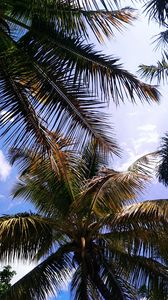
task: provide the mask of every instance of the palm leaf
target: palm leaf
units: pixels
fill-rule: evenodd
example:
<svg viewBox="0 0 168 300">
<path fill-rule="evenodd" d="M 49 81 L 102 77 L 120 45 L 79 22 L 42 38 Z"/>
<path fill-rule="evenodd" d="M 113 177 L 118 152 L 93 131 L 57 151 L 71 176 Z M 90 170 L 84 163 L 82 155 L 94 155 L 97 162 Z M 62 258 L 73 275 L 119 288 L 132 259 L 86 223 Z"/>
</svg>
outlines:
<svg viewBox="0 0 168 300">
<path fill-rule="evenodd" d="M 9 62 L 5 64 L 5 61 L 1 59 L 0 84 L 0 89 L 2 93 L 3 98 L 3 102 L 1 106 L 1 111 L 7 107 L 8 107 L 8 111 L 1 116 L 1 127 L 6 127 L 2 135 L 6 135 L 6 132 L 13 127 L 13 131 L 11 135 L 7 137 L 8 142 L 15 134 L 14 146 L 21 145 L 23 144 L 23 140 L 27 140 L 27 146 L 34 148 L 33 145 L 33 136 L 36 141 L 36 145 L 40 146 L 46 150 L 50 148 L 48 138 L 47 131 L 46 133 L 45 128 L 39 120 L 37 116 L 34 108 L 30 100 L 22 89 L 19 82 L 15 80 L 16 74 L 12 76 L 9 70 Z M 8 122 L 9 118 L 13 118 L 17 115 L 17 119 L 14 120 L 12 124 Z M 32 138 L 30 140 L 27 136 L 32 134 Z M 9 109 L 10 111 L 10 117 L 9 114 Z"/>
<path fill-rule="evenodd" d="M 160 158 L 160 151 L 156 151 L 144 155 L 140 157 L 136 160 L 128 167 L 128 171 L 134 172 L 142 176 L 143 179 L 143 176 L 147 178 L 147 179 L 150 178 L 154 177 L 154 173 L 156 169 L 156 167 Z"/>
<path fill-rule="evenodd" d="M 100 170 L 98 175 L 87 181 L 87 184 L 83 188 L 82 192 L 81 197 L 77 203 L 80 205 L 83 203 L 83 199 L 88 199 L 84 201 L 85 205 L 89 205 L 90 206 L 89 210 L 91 211 L 94 210 L 100 213 L 101 211 L 108 214 L 110 209 L 113 212 L 121 208 L 123 203 L 131 199 L 135 199 L 137 196 L 143 189 L 146 182 L 150 180 L 153 172 L 153 169 L 158 159 L 158 153 L 154 152 L 143 156 L 135 161 L 126 171 L 122 172 L 117 172 L 111 169 L 105 168 L 104 167 Z"/>
<path fill-rule="evenodd" d="M 138 255 L 134 255 L 130 250 L 128 250 L 126 246 L 125 249 L 121 248 L 122 247 L 116 248 L 112 241 L 110 245 L 110 249 L 112 252 L 112 258 L 110 258 L 110 264 L 109 268 L 113 263 L 114 260 L 115 264 L 119 274 L 123 274 L 124 278 L 130 283 L 130 285 L 135 287 L 135 289 L 139 289 L 139 287 L 145 284 L 146 284 L 149 289 L 150 290 L 154 283 L 155 279 L 157 279 L 164 282 L 164 286 L 165 288 L 168 283 L 168 273 L 167 269 L 165 265 L 158 261 L 156 260 L 160 258 L 151 258 L 149 253 L 151 252 L 147 253 L 147 258 L 142 252 Z M 154 253 L 153 252 L 153 257 L 154 257 Z"/>
<path fill-rule="evenodd" d="M 151 0 L 145 4 L 145 10 L 148 15 L 149 13 L 149 18 L 154 20 L 159 21 L 159 23 L 164 25 L 164 24 L 167 20 L 168 14 L 167 1 L 163 0 Z"/>
<path fill-rule="evenodd" d="M 64 160 L 62 160 L 63 156 L 57 145 L 54 141 L 57 135 L 52 133 L 43 125 L 43 121 L 41 121 L 35 109 L 36 104 L 34 103 L 35 99 L 27 96 L 27 91 L 23 90 L 21 85 L 13 77 L 6 69 L 3 63 L 2 64 L 3 69 L 1 70 L 3 79 L 2 79 L 0 88 L 4 97 L 3 102 L 1 107 L 2 111 L 7 106 L 10 111 L 10 116 L 15 118 L 12 125 L 9 121 L 8 123 L 9 116 L 9 112 L 5 111 L 7 112 L 1 117 L 1 127 L 4 128 L 2 135 L 6 135 L 9 130 L 11 133 L 6 139 L 9 144 L 12 141 L 15 147 L 26 145 L 28 149 L 33 148 L 34 152 L 41 152 L 41 156 L 47 154 L 50 160 L 52 168 L 59 174 L 59 171 L 66 179 L 67 184 L 69 183 L 65 167 L 65 154 L 64 156 Z M 72 195 L 72 190 L 69 184 L 69 188 Z M 5 72 L 5 82 L 4 79 L 3 72 Z M 52 158 L 54 157 L 58 158 L 55 160 Z M 19 113 L 19 117 L 17 116 Z"/>
<path fill-rule="evenodd" d="M 144 222 L 141 226 L 140 222 L 134 223 L 130 221 L 130 223 L 122 224 L 124 225 L 119 224 L 119 226 L 111 225 L 112 226 L 107 226 L 106 233 L 99 233 L 99 237 L 108 243 L 108 246 L 114 254 L 123 251 L 128 254 L 136 255 L 140 255 L 144 257 L 158 258 L 161 263 L 165 265 L 167 264 L 168 254 L 168 249 L 164 246 L 167 242 L 167 231 L 162 228 L 161 226 L 157 226 L 157 224 L 153 224 L 153 222 Z"/>
<path fill-rule="evenodd" d="M 159 224 L 161 224 L 167 226 L 168 218 L 168 200 L 166 199 L 158 199 L 156 200 L 139 202 L 131 205 L 125 206 L 118 215 L 116 221 L 117 222 L 119 222 L 119 224 L 129 224 L 129 222 L 134 223 L 139 222 L 140 225 L 144 222 L 148 223 L 149 221 L 152 225 L 157 224 L 159 229 Z M 163 229 L 166 230 L 166 227 Z"/>
<path fill-rule="evenodd" d="M 56 31 L 52 21 L 46 24 L 44 16 L 48 20 L 49 14 L 44 6 L 45 1 L 40 2 L 40 7 L 32 1 L 25 3 L 17 2 L 13 7 L 11 1 L 3 3 L 4 10 L 11 14 L 14 19 L 20 16 L 21 21 L 16 21 L 14 25 L 21 26 L 22 20 L 27 20 L 25 29 L 29 32 L 23 35 L 20 41 L 14 41 L 10 36 L 8 39 L 11 45 L 7 51 L 1 53 L 1 61 L 0 90 L 4 100 L 0 109 L 7 111 L 1 119 L 1 125 L 4 130 L 3 135 L 7 136 L 7 142 L 11 143 L 14 139 L 14 147 L 19 147 L 23 145 L 37 151 L 41 150 L 42 154 L 47 152 L 53 162 L 53 145 L 49 132 L 52 130 L 67 134 L 73 139 L 75 138 L 77 143 L 81 147 L 88 141 L 96 140 L 105 152 L 111 151 L 118 154 L 118 149 L 115 141 L 109 133 L 110 129 L 105 114 L 100 114 L 100 109 L 104 108 L 99 101 L 93 100 L 94 95 L 88 90 L 88 86 L 81 89 L 81 84 L 85 85 L 84 78 L 89 86 L 92 81 L 92 87 L 94 82 L 99 82 L 102 88 L 107 95 L 110 93 L 117 97 L 124 99 L 124 94 L 130 96 L 133 101 L 136 93 L 138 97 L 143 98 L 147 100 L 151 99 L 158 100 L 158 93 L 155 88 L 145 85 L 139 81 L 133 76 L 118 66 L 116 59 L 106 57 L 94 51 L 91 45 L 87 46 L 77 38 L 71 37 Z M 39 35 L 38 26 L 43 30 L 43 36 Z M 57 5 L 62 8 L 64 3 L 61 1 Z M 49 11 L 55 3 L 49 3 Z M 9 116 L 15 119 L 11 125 Z M 38 17 L 34 17 L 37 13 L 39 7 Z M 118 11 L 114 15 L 121 15 Z M 60 53 L 67 53 L 65 57 Z M 106 121 L 102 125 L 102 119 Z M 61 66 L 62 72 L 59 71 Z M 94 89 L 97 90 L 96 84 Z M 52 31 L 48 31 L 51 27 Z M 27 137 L 31 134 L 30 138 Z M 96 2 L 94 4 L 96 8 Z"/>
<path fill-rule="evenodd" d="M 38 52 L 38 63 L 48 62 L 51 69 L 57 61 L 59 61 L 60 69 L 66 68 L 70 75 L 74 73 L 74 81 L 78 80 L 79 84 L 88 83 L 94 88 L 94 92 L 97 92 L 99 86 L 105 98 L 112 98 L 115 103 L 118 104 L 120 100 L 123 101 L 128 97 L 132 102 L 136 102 L 136 97 L 143 101 L 149 101 L 151 100 L 158 101 L 159 97 L 159 93 L 155 87 L 144 83 L 137 79 L 134 75 L 123 69 L 118 59 L 103 54 L 94 50 L 93 45 L 89 44 L 85 45 L 79 38 L 72 38 L 62 33 L 56 33 L 49 29 L 50 35 L 47 34 L 40 37 L 36 33 L 33 28 L 21 39 L 22 43 L 22 47 L 32 55 Z M 39 24 L 40 28 L 43 28 L 43 24 Z"/>
<path fill-rule="evenodd" d="M 115 267 L 116 266 L 111 263 L 109 263 L 107 259 L 104 257 L 102 263 L 101 261 L 100 273 L 95 272 L 93 278 L 92 276 L 93 283 L 94 281 L 98 289 L 102 295 L 104 299 L 124 300 L 125 299 L 136 299 L 135 291 L 133 291 L 130 287 L 128 283 L 120 276 L 119 276 L 117 271 Z M 97 270 L 98 266 L 98 262 L 93 259 L 94 261 L 95 270 Z"/>
<path fill-rule="evenodd" d="M 7 293 L 3 295 L 3 299 L 7 300 L 11 299 L 15 299 L 19 300 L 23 299 L 45 300 L 50 294 L 54 295 L 61 287 L 66 281 L 69 278 L 72 268 L 69 257 L 67 253 L 71 251 L 72 245 L 68 245 L 58 248 L 57 252 L 48 257 L 48 258 L 38 265 L 21 279 L 12 286 Z"/>
<path fill-rule="evenodd" d="M 20 149 L 11 149 L 10 153 L 10 157 L 11 163 L 17 162 L 20 169 L 22 171 L 19 182 L 14 186 L 12 195 L 15 197 L 20 197 L 33 202 L 36 207 L 40 212 L 51 215 L 56 214 L 67 214 L 69 210 L 70 205 L 74 199 L 75 195 L 79 192 L 79 185 L 82 178 L 81 174 L 78 169 L 78 162 L 79 158 L 73 152 L 66 149 L 67 145 L 67 141 L 57 136 L 57 146 L 59 153 L 53 154 L 53 159 L 56 166 L 59 169 L 55 171 L 55 164 L 52 168 L 50 158 L 49 160 L 46 156 L 45 160 L 39 155 L 34 156 L 33 152 Z M 56 139 L 55 142 L 56 145 Z"/>
<path fill-rule="evenodd" d="M 86 267 L 84 260 L 74 273 L 72 278 L 71 287 L 71 293 L 74 300 L 90 300 L 93 298 L 90 298 L 89 293 L 90 295 L 91 286 L 89 283 L 88 273 L 87 266 Z"/>
<path fill-rule="evenodd" d="M 9 261 L 16 259 L 14 258 L 21 259 L 32 259 L 37 253 L 46 244 L 51 247 L 52 243 L 52 226 L 47 218 L 39 216 L 39 215 L 31 213 L 22 213 L 17 215 L 9 216 L 4 216 L 0 218 L 0 238 L 1 244 L 0 255 L 1 259 Z"/>
<path fill-rule="evenodd" d="M 103 154 L 100 148 L 99 148 L 97 143 L 96 142 L 94 143 L 88 144 L 85 148 L 82 154 L 82 159 L 81 163 L 85 166 L 84 179 L 86 180 L 90 179 L 98 174 L 99 169 L 107 164 L 107 156 Z"/>
<path fill-rule="evenodd" d="M 156 40 L 155 38 L 154 43 L 156 43 L 156 47 L 155 48 L 156 50 L 161 47 L 164 49 L 166 46 L 167 48 L 168 40 L 168 30 L 166 24 L 165 26 L 166 28 L 167 29 L 161 32 L 157 35 L 156 36 Z"/>
<path fill-rule="evenodd" d="M 117 153 L 117 147 L 115 142 L 111 137 L 108 131 L 109 127 L 106 123 L 106 115 L 97 110 L 103 107 L 101 103 L 93 99 L 93 97 L 86 94 L 86 90 L 80 89 L 69 79 L 65 87 L 65 79 L 59 70 L 56 70 L 56 64 L 54 74 L 49 74 L 46 68 L 42 68 L 28 60 L 27 67 L 23 60 L 27 58 L 22 55 L 22 64 L 18 66 L 12 63 L 14 75 L 6 71 L 5 82 L 4 81 L 4 74 L 2 74 L 2 78 L 1 91 L 5 101 L 2 104 L 1 109 L 8 107 L 11 116 L 15 118 L 13 125 L 9 122 L 4 124 L 4 120 L 9 118 L 8 113 L 4 114 L 3 117 L 1 126 L 7 125 L 4 134 L 13 129 L 14 132 L 11 133 L 11 138 L 16 137 L 15 147 L 22 145 L 26 139 L 28 146 L 30 142 L 31 147 L 38 147 L 37 143 L 41 144 L 41 148 L 50 152 L 51 145 L 49 135 L 46 129 L 46 122 L 48 127 L 59 132 L 66 133 L 68 137 L 73 139 L 75 136 L 79 145 L 83 145 L 88 137 L 95 138 L 105 151 L 111 150 Z M 26 68 L 29 70 L 22 75 L 17 74 L 16 67 L 23 70 Z M 28 139 L 27 136 L 31 131 L 36 139 L 35 145 L 33 146 L 34 139 Z M 20 113 L 20 118 L 16 118 L 16 113 Z M 20 78 L 20 82 L 16 81 L 16 76 Z M 14 127 L 15 123 L 19 125 L 20 131 L 18 130 L 18 126 Z M 23 119 L 28 125 L 24 127 Z M 8 68 L 12 58 L 12 56 L 8 62 Z M 104 123 L 102 123 L 102 119 L 105 119 Z M 11 102 L 11 97 L 13 97 L 13 101 Z M 32 66 L 32 70 L 30 70 L 30 66 Z M 20 133 L 22 127 L 22 134 Z M 4 68 L 2 67 L 2 73 Z"/>
<path fill-rule="evenodd" d="M 149 66 L 145 65 L 140 65 L 139 70 L 139 71 L 143 77 L 145 77 L 151 81 L 154 79 L 156 79 L 158 82 L 159 84 L 162 80 L 164 83 L 167 79 L 168 71 L 168 57 L 166 52 L 164 52 L 162 59 L 162 60 L 157 62 L 157 65 L 153 65 Z"/>
<path fill-rule="evenodd" d="M 133 285 L 137 287 L 148 282 L 149 287 L 152 286 L 153 276 L 154 273 L 156 277 L 159 277 L 167 283 L 167 289 L 168 287 L 168 274 L 166 266 L 163 265 L 157 261 L 151 258 L 147 258 L 140 256 L 130 256 L 125 259 L 125 261 L 128 268 L 128 264 L 131 271 L 132 268 L 132 274 L 130 274 L 131 279 L 130 280 Z"/>
<path fill-rule="evenodd" d="M 106 95 L 111 94 L 113 98 L 118 103 L 119 99 L 124 100 L 128 95 L 133 102 L 137 96 L 141 99 L 148 100 L 152 99 L 157 102 L 159 94 L 155 88 L 141 82 L 134 76 L 125 70 L 122 69 L 120 64 L 118 64 L 118 59 L 102 55 L 95 51 L 91 45 L 84 45 L 79 38 L 71 38 L 64 33 L 64 35 L 53 27 L 53 17 L 52 20 L 52 24 L 48 25 L 44 22 L 44 18 L 36 18 L 33 19 L 31 26 L 25 25 L 25 28 L 29 30 L 27 35 L 31 35 L 32 42 L 35 36 L 36 48 L 38 43 L 43 43 L 39 47 L 40 51 L 44 52 L 45 47 L 45 57 L 47 55 L 54 60 L 53 54 L 62 59 L 61 67 L 67 64 L 68 68 L 75 69 L 75 79 L 77 75 L 79 80 L 83 72 L 83 76 L 86 80 L 86 82 L 92 80 L 93 83 L 93 75 L 95 78 L 93 86 L 95 86 L 97 91 L 97 79 L 99 79 L 100 87 Z M 103 26 L 103 22 L 99 19 L 102 14 L 101 10 L 98 14 L 96 11 L 96 21 L 93 25 L 91 22 L 91 26 L 97 34 L 101 36 L 100 30 L 97 29 L 96 24 L 100 24 L 97 26 Z M 123 20 L 127 20 L 124 10 L 117 12 L 113 12 L 113 16 L 110 15 L 110 19 L 112 23 L 117 24 L 113 19 L 116 18 L 121 18 L 124 13 Z M 106 36 L 110 30 L 110 26 L 105 26 L 106 30 L 103 29 Z M 112 12 L 104 11 L 105 17 Z M 90 11 L 90 15 L 94 14 L 94 11 Z M 86 11 L 88 21 L 89 19 L 88 15 Z M 129 11 L 128 7 L 125 11 Z M 24 34 L 23 40 L 25 40 L 25 36 Z"/>
<path fill-rule="evenodd" d="M 160 163 L 158 169 L 158 177 L 160 182 L 162 182 L 166 187 L 168 183 L 168 137 L 166 133 L 165 137 L 162 138 L 162 143 L 160 152 L 160 156 L 161 158 Z"/>
<path fill-rule="evenodd" d="M 110 37 L 113 33 L 113 27 L 118 30 L 121 30 L 125 24 L 130 24 L 135 18 L 134 9 L 127 7 L 120 9 L 121 10 L 103 9 L 97 8 L 96 10 L 92 9 L 85 9 L 76 5 L 68 3 L 62 2 L 56 3 L 46 5 L 45 9 L 41 5 L 37 8 L 33 11 L 30 12 L 25 6 L 27 13 L 25 9 L 20 14 L 18 6 L 16 11 L 13 4 L 12 10 L 7 12 L 4 16 L 5 20 L 9 21 L 10 23 L 18 26 L 23 29 L 30 29 L 30 20 L 32 22 L 37 21 L 37 10 L 38 8 L 38 20 L 44 21 L 44 19 L 58 31 L 61 31 L 64 27 L 64 32 L 68 35 L 78 36 L 78 37 L 82 34 L 85 38 L 89 38 L 88 28 L 94 33 L 98 41 L 103 41 L 105 36 Z"/>
</svg>

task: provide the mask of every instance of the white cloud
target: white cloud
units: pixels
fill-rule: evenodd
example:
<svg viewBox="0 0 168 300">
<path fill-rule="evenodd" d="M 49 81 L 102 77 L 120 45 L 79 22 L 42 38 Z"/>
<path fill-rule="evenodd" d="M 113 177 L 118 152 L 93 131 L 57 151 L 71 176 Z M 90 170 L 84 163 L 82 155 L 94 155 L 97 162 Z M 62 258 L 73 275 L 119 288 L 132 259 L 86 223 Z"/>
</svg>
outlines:
<svg viewBox="0 0 168 300">
<path fill-rule="evenodd" d="M 148 144 L 155 144 L 157 148 L 157 145 L 160 137 L 157 131 L 157 129 L 155 125 L 153 124 L 146 124 L 142 126 L 139 126 L 137 129 L 137 130 L 139 133 L 139 137 L 132 140 L 133 147 L 136 153 L 140 152 L 144 149 L 144 145 L 147 148 L 152 148 L 148 146 L 150 145 Z"/>
<path fill-rule="evenodd" d="M 137 116 L 139 112 L 137 111 L 131 111 L 133 112 L 128 112 L 128 116 L 132 117 Z"/>
<path fill-rule="evenodd" d="M 5 181 L 9 175 L 11 171 L 11 167 L 7 160 L 6 159 L 2 151 L 0 149 L 0 180 Z"/>
<path fill-rule="evenodd" d="M 123 162 L 121 163 L 119 162 L 117 170 L 122 171 L 127 170 L 129 166 L 139 158 L 143 156 L 144 155 L 157 150 L 158 143 L 160 138 L 158 133 L 157 130 L 156 125 L 150 123 L 146 123 L 146 124 L 138 126 L 137 128 L 136 137 L 127 140 L 127 143 L 123 142 L 121 147 L 124 147 L 125 151 L 125 158 Z"/>
<path fill-rule="evenodd" d="M 156 130 L 156 125 L 152 124 L 145 124 L 147 125 L 138 126 L 138 130 L 143 131 L 151 131 L 149 132 L 154 131 Z"/>
<path fill-rule="evenodd" d="M 128 159 L 127 157 L 126 161 L 119 165 L 120 166 L 116 169 L 119 171 L 123 171 L 127 170 L 129 166 L 130 166 L 138 159 L 144 155 L 148 153 L 145 150 L 144 152 L 139 154 L 135 154 L 134 152 L 129 149 L 128 151 L 127 149 L 128 153 Z"/>
</svg>

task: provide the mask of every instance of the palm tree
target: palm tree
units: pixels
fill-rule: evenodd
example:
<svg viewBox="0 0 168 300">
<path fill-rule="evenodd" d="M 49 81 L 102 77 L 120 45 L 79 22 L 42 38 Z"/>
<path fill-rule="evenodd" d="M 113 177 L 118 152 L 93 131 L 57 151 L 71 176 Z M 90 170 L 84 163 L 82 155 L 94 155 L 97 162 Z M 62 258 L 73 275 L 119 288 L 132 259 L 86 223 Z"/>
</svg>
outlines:
<svg viewBox="0 0 168 300">
<path fill-rule="evenodd" d="M 2 135 L 10 146 L 32 148 L 36 151 L 53 158 L 54 149 L 49 131 L 53 131 L 59 134 L 63 134 L 78 144 L 80 149 L 86 142 L 96 140 L 104 151 L 111 151 L 118 154 L 118 148 L 114 139 L 111 135 L 109 123 L 105 114 L 101 110 L 111 98 L 116 104 L 128 98 L 134 103 L 138 98 L 142 101 L 158 101 L 159 95 L 155 87 L 144 83 L 140 81 L 128 71 L 124 70 L 118 60 L 112 56 L 107 56 L 95 50 L 93 45 L 89 41 L 91 32 L 95 35 L 98 41 L 102 42 L 105 37 L 110 38 L 113 34 L 113 29 L 121 29 L 124 25 L 133 21 L 135 17 L 132 9 L 128 8 L 118 9 L 119 1 L 110 1 L 106 2 L 102 0 L 98 4 L 96 0 L 91 1 L 45 0 L 34 1 L 30 0 L 1 0 L 0 9 L 0 91 L 1 95 L 0 110 L 2 112 L 0 125 L 2 130 Z M 13 118 L 13 122 L 8 121 Z"/>
<path fill-rule="evenodd" d="M 161 47 L 167 47 L 168 39 L 168 5 L 167 1 L 163 0 L 153 0 L 149 2 L 147 1 L 145 5 L 145 10 L 149 17 L 149 20 L 153 19 L 154 20 L 161 26 L 162 26 L 165 30 L 161 32 L 160 33 L 156 38 L 155 42 L 157 42 L 157 44 L 156 48 Z M 162 79 L 163 82 L 167 80 L 168 64 L 168 53 L 165 51 L 163 51 L 162 61 L 158 61 L 156 65 L 150 65 L 152 66 L 142 64 L 140 67 L 140 71 L 142 75 L 151 81 L 155 79 L 160 83 Z"/>
<path fill-rule="evenodd" d="M 149 15 L 149 19 L 153 19 L 159 23 L 163 28 L 164 30 L 159 33 L 155 40 L 156 44 L 156 49 L 160 47 L 163 49 L 162 54 L 162 58 L 156 64 L 152 65 L 146 65 L 142 64 L 140 67 L 140 71 L 141 75 L 152 82 L 152 80 L 156 80 L 159 85 L 161 81 L 165 84 L 167 83 L 168 73 L 168 54 L 167 50 L 168 42 L 168 5 L 167 1 L 161 0 L 163 1 L 157 0 L 153 0 L 146 3 L 145 7 L 146 11 Z M 162 139 L 160 154 L 161 158 L 160 164 L 158 170 L 158 175 L 159 181 L 168 186 L 168 139 L 166 134 Z"/>
<path fill-rule="evenodd" d="M 68 174 L 71 179 L 71 187 L 64 177 L 57 177 L 56 173 L 52 170 L 48 159 L 42 160 L 40 156 L 35 156 L 29 151 L 15 149 L 11 153 L 11 159 L 18 162 L 22 170 L 20 180 L 12 191 L 15 197 L 21 196 L 35 205 L 36 213 L 31 212 L 12 215 L 5 215 L 0 218 L 0 258 L 6 261 L 14 259 L 30 260 L 34 259 L 38 264 L 34 269 L 13 285 L 7 293 L 3 296 L 3 300 L 37 299 L 44 300 L 47 296 L 60 290 L 63 283 L 70 280 L 72 298 L 76 300 L 121 299 L 138 299 L 137 290 L 146 283 L 147 289 L 154 291 L 156 295 L 161 295 L 160 300 L 164 299 L 168 292 L 167 250 L 168 200 L 155 200 L 136 203 L 134 200 L 150 177 L 151 173 L 150 163 L 154 161 L 156 154 L 144 156 L 131 165 L 126 172 L 118 172 L 107 167 L 107 163 L 94 144 L 86 148 L 82 157 L 67 150 L 67 147 L 60 149 L 60 153 L 65 162 Z M 60 139 L 59 145 L 63 145 Z"/>
</svg>

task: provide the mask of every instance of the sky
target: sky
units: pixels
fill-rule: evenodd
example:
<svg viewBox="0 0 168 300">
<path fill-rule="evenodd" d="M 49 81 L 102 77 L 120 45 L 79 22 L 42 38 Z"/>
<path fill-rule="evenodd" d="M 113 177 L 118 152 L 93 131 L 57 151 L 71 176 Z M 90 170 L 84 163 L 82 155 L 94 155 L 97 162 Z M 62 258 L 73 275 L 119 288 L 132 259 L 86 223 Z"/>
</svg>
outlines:
<svg viewBox="0 0 168 300">
<path fill-rule="evenodd" d="M 122 160 L 116 159 L 112 162 L 117 170 L 124 170 L 137 158 L 146 153 L 157 150 L 160 144 L 160 139 L 168 129 L 167 115 L 168 107 L 168 101 L 167 97 L 168 91 L 168 86 L 161 86 L 160 89 L 162 96 L 160 104 L 142 104 L 139 100 L 135 106 L 127 101 L 116 108 L 114 104 L 109 104 L 108 112 L 111 116 L 110 119 L 113 124 L 116 137 L 123 151 L 123 156 Z M 135 74 L 138 69 L 138 65 L 142 64 L 155 64 L 160 57 L 160 51 L 154 52 L 154 45 L 152 45 L 152 37 L 159 33 L 159 27 L 154 23 L 150 23 L 140 14 L 133 26 L 127 26 L 127 30 L 124 30 L 123 33 L 116 33 L 115 37 L 111 40 L 106 42 L 104 46 L 97 45 L 97 49 L 102 49 L 107 54 L 120 58 L 125 68 Z M 7 150 L 0 141 L 0 210 L 1 214 L 10 214 L 22 211 L 28 211 L 32 209 L 31 205 L 24 202 L 20 199 L 15 201 L 11 199 L 11 188 L 18 177 L 18 170 L 10 166 L 7 155 Z M 141 200 L 145 200 L 161 198 L 167 198 L 168 190 L 162 184 L 158 184 L 155 179 L 143 195 Z M 33 268 L 35 264 L 14 263 L 13 268 L 17 273 L 13 281 L 14 283 L 27 272 Z M 54 299 L 61 300 L 69 300 L 68 284 L 61 293 Z"/>
</svg>

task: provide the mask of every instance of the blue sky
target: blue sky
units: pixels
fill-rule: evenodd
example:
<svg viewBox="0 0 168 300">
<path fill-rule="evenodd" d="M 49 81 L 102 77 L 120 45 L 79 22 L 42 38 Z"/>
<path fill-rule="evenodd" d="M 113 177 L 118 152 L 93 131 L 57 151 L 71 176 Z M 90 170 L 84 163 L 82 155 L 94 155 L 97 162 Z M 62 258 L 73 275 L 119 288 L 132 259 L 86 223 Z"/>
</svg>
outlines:
<svg viewBox="0 0 168 300">
<path fill-rule="evenodd" d="M 126 169 L 126 167 L 138 157 L 144 154 L 156 150 L 159 146 L 160 142 L 160 138 L 168 130 L 167 117 L 168 105 L 167 96 L 168 88 L 162 86 L 161 89 L 162 97 L 160 105 L 154 104 L 143 104 L 138 101 L 136 106 L 127 102 L 116 108 L 113 104 L 110 104 L 108 111 L 111 115 L 111 120 L 114 125 L 116 137 L 118 140 L 123 151 L 123 159 L 121 160 L 116 159 L 113 163 L 117 169 Z M 138 65 L 142 63 L 147 64 L 153 64 L 160 58 L 160 51 L 156 52 L 152 51 L 155 45 L 151 45 L 152 40 L 151 37 L 159 33 L 159 29 L 154 23 L 148 24 L 144 18 L 140 17 L 134 24 L 134 26 L 128 26 L 128 29 L 122 33 L 117 33 L 113 40 L 107 41 L 105 45 L 101 47 L 105 53 L 119 57 L 121 57 L 121 61 L 128 70 L 134 73 L 138 70 Z M 7 160 L 7 149 L 4 148 L 2 142 L 0 142 L 0 208 L 1 214 L 9 214 L 21 211 L 26 211 L 33 208 L 28 204 L 23 202 L 21 199 L 13 201 L 11 199 L 11 188 L 17 179 L 18 174 L 17 169 L 10 166 Z M 141 200 L 146 199 L 167 198 L 168 191 L 164 186 L 153 181 L 144 194 Z M 16 281 L 34 266 L 30 264 L 17 264 L 15 263 L 13 267 L 17 272 L 15 279 Z M 61 300 L 66 300 L 70 299 L 69 292 L 66 290 L 60 294 L 54 299 Z"/>
</svg>

